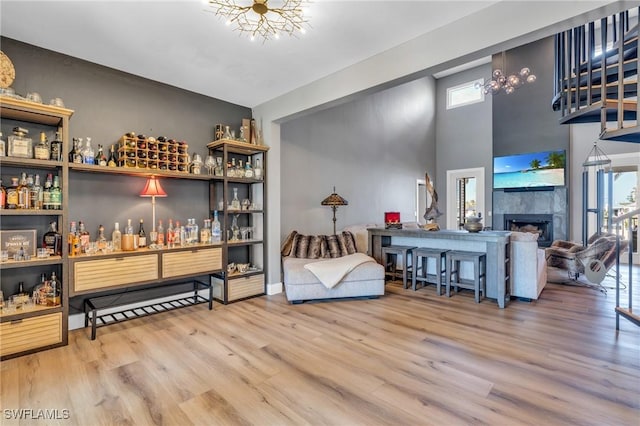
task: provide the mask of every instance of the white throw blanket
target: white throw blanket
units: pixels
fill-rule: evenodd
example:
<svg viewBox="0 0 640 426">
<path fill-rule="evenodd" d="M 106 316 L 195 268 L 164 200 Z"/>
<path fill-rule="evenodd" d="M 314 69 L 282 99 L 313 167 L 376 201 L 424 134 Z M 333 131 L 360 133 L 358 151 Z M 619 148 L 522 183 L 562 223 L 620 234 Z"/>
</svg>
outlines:
<svg viewBox="0 0 640 426">
<path fill-rule="evenodd" d="M 322 261 L 315 262 L 304 265 L 304 268 L 308 270 L 314 274 L 326 288 L 331 289 L 340 282 L 345 275 L 346 275 L 359 265 L 368 262 L 375 262 L 375 260 L 369 256 L 362 253 L 357 253 L 345 256 Z"/>
</svg>

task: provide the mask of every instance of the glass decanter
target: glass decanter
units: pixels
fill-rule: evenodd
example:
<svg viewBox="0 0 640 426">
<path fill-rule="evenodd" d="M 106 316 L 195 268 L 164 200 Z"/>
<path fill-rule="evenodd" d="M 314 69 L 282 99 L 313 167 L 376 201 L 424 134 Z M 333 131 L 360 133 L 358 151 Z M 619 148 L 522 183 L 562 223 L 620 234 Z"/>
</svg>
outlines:
<svg viewBox="0 0 640 426">
<path fill-rule="evenodd" d="M 241 205 L 240 201 L 238 197 L 238 188 L 233 188 L 234 193 L 233 198 L 231 202 L 231 206 L 230 209 L 235 210 L 239 210 L 241 209 Z"/>
<path fill-rule="evenodd" d="M 239 215 L 237 214 L 235 215 L 234 215 L 232 219 L 231 232 L 232 236 L 231 241 L 235 241 L 239 240 L 240 233 L 240 229 L 238 225 L 238 221 Z"/>
</svg>

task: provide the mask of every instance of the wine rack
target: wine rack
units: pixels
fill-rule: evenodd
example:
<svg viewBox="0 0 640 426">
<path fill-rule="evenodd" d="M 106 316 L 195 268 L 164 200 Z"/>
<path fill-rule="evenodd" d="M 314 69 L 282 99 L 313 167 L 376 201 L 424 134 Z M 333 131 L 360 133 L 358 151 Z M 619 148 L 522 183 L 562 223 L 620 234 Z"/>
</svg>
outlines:
<svg viewBox="0 0 640 426">
<path fill-rule="evenodd" d="M 154 170 L 171 171 L 185 173 L 189 173 L 189 165 L 188 144 L 183 141 L 168 140 L 124 135 L 118 141 L 118 167 Z"/>
</svg>

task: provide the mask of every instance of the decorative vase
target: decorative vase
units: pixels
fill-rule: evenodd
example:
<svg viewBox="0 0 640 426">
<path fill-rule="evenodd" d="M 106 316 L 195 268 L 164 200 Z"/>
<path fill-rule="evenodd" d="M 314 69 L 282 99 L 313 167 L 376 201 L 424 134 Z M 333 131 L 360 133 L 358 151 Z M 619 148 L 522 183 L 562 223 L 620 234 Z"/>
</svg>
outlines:
<svg viewBox="0 0 640 426">
<path fill-rule="evenodd" d="M 473 233 L 481 231 L 483 228 L 483 226 L 481 222 L 482 218 L 480 213 L 478 216 L 470 216 L 466 217 L 464 227 L 468 232 L 472 232 Z"/>
</svg>

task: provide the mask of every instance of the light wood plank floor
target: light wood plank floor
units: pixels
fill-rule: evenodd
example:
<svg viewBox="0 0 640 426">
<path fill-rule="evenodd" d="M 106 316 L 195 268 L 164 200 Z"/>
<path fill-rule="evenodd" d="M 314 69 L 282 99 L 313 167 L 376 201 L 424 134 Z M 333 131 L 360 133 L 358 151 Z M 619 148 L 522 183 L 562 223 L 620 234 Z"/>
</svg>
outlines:
<svg viewBox="0 0 640 426">
<path fill-rule="evenodd" d="M 130 425 L 216 425 L 468 425 L 640 425 L 640 328 L 622 319 L 620 333 L 615 332 L 614 291 L 606 295 L 591 289 L 549 283 L 536 303 L 514 301 L 502 311 L 492 300 L 474 304 L 472 292 L 437 297 L 433 285 L 413 292 L 393 283 L 387 285 L 388 294 L 382 299 L 287 305 L 284 295 L 266 296 L 226 306 L 216 304 L 212 312 L 202 305 L 99 329 L 97 341 L 89 341 L 87 330 L 71 331 L 69 346 L 1 362 L 1 424 Z M 6 409 L 68 409 L 69 419 L 56 421 L 8 421 Z"/>
</svg>

